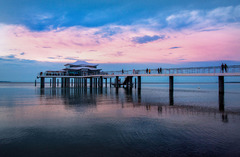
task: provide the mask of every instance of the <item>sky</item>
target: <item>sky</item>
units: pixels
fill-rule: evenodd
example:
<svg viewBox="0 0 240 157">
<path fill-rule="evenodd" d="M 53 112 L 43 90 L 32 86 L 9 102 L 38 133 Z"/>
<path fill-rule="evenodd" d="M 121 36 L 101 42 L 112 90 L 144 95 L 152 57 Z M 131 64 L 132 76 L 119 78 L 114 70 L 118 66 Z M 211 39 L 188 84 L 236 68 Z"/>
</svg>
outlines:
<svg viewBox="0 0 240 157">
<path fill-rule="evenodd" d="M 108 0 L 43 0 L 39 1 L 27 0 L 0 0 L 0 81 L 8 80 L 13 81 L 28 81 L 33 80 L 39 71 L 62 69 L 64 64 L 81 60 L 93 63 L 97 63 L 105 70 L 112 70 L 113 67 L 117 69 L 152 67 L 159 66 L 167 67 L 176 66 L 199 66 L 216 65 L 225 62 L 232 64 L 240 64 L 240 0 L 168 0 L 116 0 L 112 1 Z"/>
</svg>

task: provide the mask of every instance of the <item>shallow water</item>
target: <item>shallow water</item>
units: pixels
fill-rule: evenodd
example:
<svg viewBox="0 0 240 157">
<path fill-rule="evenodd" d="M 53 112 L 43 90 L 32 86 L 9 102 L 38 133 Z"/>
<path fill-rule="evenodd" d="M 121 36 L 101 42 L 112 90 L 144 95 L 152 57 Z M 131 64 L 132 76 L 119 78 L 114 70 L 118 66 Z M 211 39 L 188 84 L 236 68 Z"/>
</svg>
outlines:
<svg viewBox="0 0 240 157">
<path fill-rule="evenodd" d="M 225 84 L 226 91 L 224 95 L 218 95 L 218 84 L 213 83 L 191 84 L 176 84 L 174 93 L 169 93 L 167 84 L 143 84 L 142 89 L 138 90 L 134 88 L 131 90 L 110 88 L 96 89 L 63 89 L 59 88 L 53 89 L 48 87 L 42 90 L 31 83 L 0 83 L 0 156 L 109 156 L 240 156 L 240 84 Z"/>
</svg>

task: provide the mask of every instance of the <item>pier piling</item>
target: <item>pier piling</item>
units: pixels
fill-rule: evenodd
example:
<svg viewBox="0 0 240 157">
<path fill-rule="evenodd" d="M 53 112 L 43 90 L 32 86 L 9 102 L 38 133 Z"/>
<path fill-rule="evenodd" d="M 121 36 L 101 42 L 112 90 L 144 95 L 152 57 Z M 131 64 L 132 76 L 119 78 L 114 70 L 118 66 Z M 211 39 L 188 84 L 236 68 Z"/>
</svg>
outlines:
<svg viewBox="0 0 240 157">
<path fill-rule="evenodd" d="M 174 77 L 173 76 L 169 76 L 169 91 L 173 91 L 174 88 L 173 83 L 174 85 Z"/>
<path fill-rule="evenodd" d="M 103 88 L 103 78 L 104 77 L 100 76 L 100 88 Z"/>
<path fill-rule="evenodd" d="M 107 78 L 105 78 L 105 87 L 107 87 Z"/>
<path fill-rule="evenodd" d="M 53 80 L 53 82 L 52 87 L 55 88 L 56 86 L 56 77 L 55 77 L 51 79 Z"/>
<path fill-rule="evenodd" d="M 92 77 L 88 78 L 90 79 L 90 89 L 92 89 Z"/>
<path fill-rule="evenodd" d="M 135 89 L 136 87 L 136 77 L 135 79 Z"/>
<path fill-rule="evenodd" d="M 141 86 L 141 76 L 138 76 L 138 87 L 140 90 Z"/>
<path fill-rule="evenodd" d="M 57 79 L 57 86 L 59 86 L 59 79 Z"/>
<path fill-rule="evenodd" d="M 119 86 L 118 79 L 119 81 L 119 76 L 116 76 L 116 88 L 120 87 Z"/>
<path fill-rule="evenodd" d="M 112 85 L 111 77 L 110 79 L 110 89 L 111 87 L 111 83 Z"/>
<path fill-rule="evenodd" d="M 224 93 L 224 76 L 218 76 L 219 88 L 219 93 Z"/>
<path fill-rule="evenodd" d="M 40 84 L 41 88 L 44 88 L 45 84 L 45 78 L 43 77 L 41 77 L 41 86 Z"/>
</svg>

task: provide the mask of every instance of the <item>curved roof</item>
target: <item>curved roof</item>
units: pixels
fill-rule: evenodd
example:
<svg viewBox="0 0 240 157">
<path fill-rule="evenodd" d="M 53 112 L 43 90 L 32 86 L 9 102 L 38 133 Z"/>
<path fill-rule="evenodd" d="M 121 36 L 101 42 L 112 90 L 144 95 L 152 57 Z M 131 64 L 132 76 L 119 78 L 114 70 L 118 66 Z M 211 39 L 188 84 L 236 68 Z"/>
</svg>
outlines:
<svg viewBox="0 0 240 157">
<path fill-rule="evenodd" d="M 62 70 L 80 70 L 84 69 L 93 70 L 102 70 L 100 69 L 87 67 L 72 67 L 70 68 L 66 68 Z"/>
<path fill-rule="evenodd" d="M 98 66 L 98 64 L 95 64 L 89 63 L 85 61 L 77 60 L 77 61 L 73 63 L 69 63 L 65 64 L 65 66 L 69 65 L 78 66 Z"/>
</svg>

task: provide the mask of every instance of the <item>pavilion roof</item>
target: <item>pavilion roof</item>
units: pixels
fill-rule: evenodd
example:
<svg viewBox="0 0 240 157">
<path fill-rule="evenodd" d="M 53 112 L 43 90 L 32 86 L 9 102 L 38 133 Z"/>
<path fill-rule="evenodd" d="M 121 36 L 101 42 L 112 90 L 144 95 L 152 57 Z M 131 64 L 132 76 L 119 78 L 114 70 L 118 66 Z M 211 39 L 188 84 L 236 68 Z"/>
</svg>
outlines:
<svg viewBox="0 0 240 157">
<path fill-rule="evenodd" d="M 65 64 L 65 66 L 69 65 L 80 66 L 98 66 L 98 64 L 89 63 L 85 61 L 77 60 L 77 61 L 73 63 L 69 63 Z"/>
<path fill-rule="evenodd" d="M 100 69 L 87 67 L 69 67 L 71 68 L 66 68 L 62 70 L 80 70 L 84 69 L 93 70 L 102 70 Z"/>
</svg>

